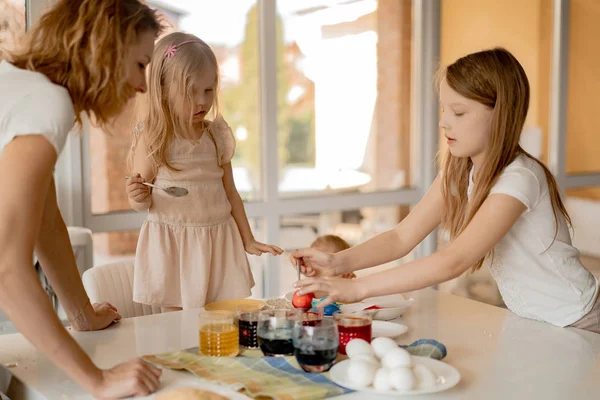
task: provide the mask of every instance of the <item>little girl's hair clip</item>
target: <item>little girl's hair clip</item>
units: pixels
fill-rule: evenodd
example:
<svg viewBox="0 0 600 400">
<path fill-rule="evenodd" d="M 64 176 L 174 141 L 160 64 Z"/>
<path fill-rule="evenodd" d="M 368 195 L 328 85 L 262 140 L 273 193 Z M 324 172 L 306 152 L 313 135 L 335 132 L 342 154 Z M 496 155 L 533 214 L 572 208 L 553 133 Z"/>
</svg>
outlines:
<svg viewBox="0 0 600 400">
<path fill-rule="evenodd" d="M 169 58 L 173 57 L 175 53 L 177 48 L 175 45 L 172 45 L 168 47 L 165 53 L 165 55 L 168 59 Z"/>
<path fill-rule="evenodd" d="M 197 39 L 192 39 L 180 43 L 178 44 L 170 45 L 165 52 L 165 57 L 168 58 L 172 58 L 175 54 L 178 48 L 186 44 L 191 43 L 203 43 L 204 45 L 204 41 Z"/>
</svg>

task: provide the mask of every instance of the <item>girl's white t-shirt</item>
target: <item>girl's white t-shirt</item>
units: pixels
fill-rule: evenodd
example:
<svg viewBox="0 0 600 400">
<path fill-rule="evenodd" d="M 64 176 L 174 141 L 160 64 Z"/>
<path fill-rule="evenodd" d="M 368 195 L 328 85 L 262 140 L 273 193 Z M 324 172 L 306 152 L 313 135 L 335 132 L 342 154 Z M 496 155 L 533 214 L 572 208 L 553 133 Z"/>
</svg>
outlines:
<svg viewBox="0 0 600 400">
<path fill-rule="evenodd" d="M 42 135 L 51 143 L 59 156 L 63 148 L 69 131 L 73 128 L 75 116 L 74 110 L 70 96 L 66 88 L 52 83 L 44 74 L 18 68 L 6 61 L 0 61 L 0 156 L 4 149 L 16 136 L 27 135 Z"/>
<path fill-rule="evenodd" d="M 527 208 L 510 230 L 495 247 L 492 255 L 488 256 L 484 263 L 497 283 L 504 302 L 511 311 L 522 317 L 543 321 L 563 327 L 578 321 L 592 309 L 599 290 L 599 282 L 581 263 L 578 250 L 572 246 L 569 228 L 562 214 L 558 215 L 559 227 L 556 239 L 554 239 L 556 227 L 554 214 L 549 193 L 548 183 L 543 169 L 536 161 L 524 155 L 519 155 L 511 164 L 506 167 L 491 190 L 489 195 L 502 194 L 511 196 L 522 202 Z M 470 171 L 468 194 L 470 198 L 473 187 L 473 170 Z"/>
</svg>

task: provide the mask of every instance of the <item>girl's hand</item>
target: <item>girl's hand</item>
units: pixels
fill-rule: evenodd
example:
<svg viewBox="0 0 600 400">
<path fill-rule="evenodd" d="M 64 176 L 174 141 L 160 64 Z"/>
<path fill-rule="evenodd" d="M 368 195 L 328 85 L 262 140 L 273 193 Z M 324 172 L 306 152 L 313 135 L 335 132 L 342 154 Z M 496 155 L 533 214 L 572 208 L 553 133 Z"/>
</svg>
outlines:
<svg viewBox="0 0 600 400">
<path fill-rule="evenodd" d="M 314 248 L 308 248 L 294 251 L 290 255 L 290 261 L 295 269 L 299 260 L 300 261 L 301 271 L 306 277 L 325 276 L 330 277 L 336 275 L 336 255 L 333 253 L 327 253 Z"/>
<path fill-rule="evenodd" d="M 262 243 L 255 240 L 251 240 L 248 244 L 245 245 L 245 251 L 250 254 L 259 256 L 265 253 L 269 253 L 273 255 L 279 255 L 283 253 L 282 249 L 276 246 Z"/>
<path fill-rule="evenodd" d="M 135 202 L 142 203 L 150 194 L 150 188 L 142 183 L 146 181 L 143 179 L 139 173 L 131 177 L 127 181 L 126 190 L 129 198 Z"/>
<path fill-rule="evenodd" d="M 299 295 L 310 293 L 320 292 L 327 296 L 326 299 L 317 304 L 317 308 L 323 308 L 328 305 L 337 302 L 352 303 L 364 300 L 365 296 L 365 291 L 361 284 L 361 280 L 353 280 L 337 277 L 326 277 L 322 278 L 307 278 L 296 282 L 294 286 L 300 288 Z"/>
</svg>

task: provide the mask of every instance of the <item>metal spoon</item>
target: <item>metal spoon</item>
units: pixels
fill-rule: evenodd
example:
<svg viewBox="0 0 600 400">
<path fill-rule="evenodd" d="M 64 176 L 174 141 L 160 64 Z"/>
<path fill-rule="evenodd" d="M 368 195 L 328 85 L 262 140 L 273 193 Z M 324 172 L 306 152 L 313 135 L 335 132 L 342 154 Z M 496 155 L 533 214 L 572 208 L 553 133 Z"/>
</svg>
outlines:
<svg viewBox="0 0 600 400">
<path fill-rule="evenodd" d="M 141 183 L 144 184 L 144 185 L 161 190 L 165 192 L 169 195 L 175 197 L 182 197 L 187 195 L 188 194 L 188 190 L 184 188 L 175 186 L 165 187 L 158 186 L 150 183 L 144 182 Z M 125 179 L 130 179 L 130 177 L 126 175 Z"/>
</svg>

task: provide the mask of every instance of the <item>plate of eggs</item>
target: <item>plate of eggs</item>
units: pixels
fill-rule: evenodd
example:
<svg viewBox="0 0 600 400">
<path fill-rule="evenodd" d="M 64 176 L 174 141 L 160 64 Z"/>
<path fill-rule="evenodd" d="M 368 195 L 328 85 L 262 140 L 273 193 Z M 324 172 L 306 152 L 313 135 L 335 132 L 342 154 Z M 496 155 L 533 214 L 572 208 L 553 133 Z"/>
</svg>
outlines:
<svg viewBox="0 0 600 400">
<path fill-rule="evenodd" d="M 330 372 L 331 379 L 340 386 L 359 391 L 392 396 L 425 394 L 440 392 L 454 387 L 461 379 L 460 373 L 453 367 L 441 361 L 426 357 L 413 356 L 406 350 L 398 346 L 396 342 L 390 338 L 381 337 L 373 339 L 371 344 L 361 339 L 354 339 L 346 345 L 346 351 L 349 358 L 333 366 Z"/>
</svg>

